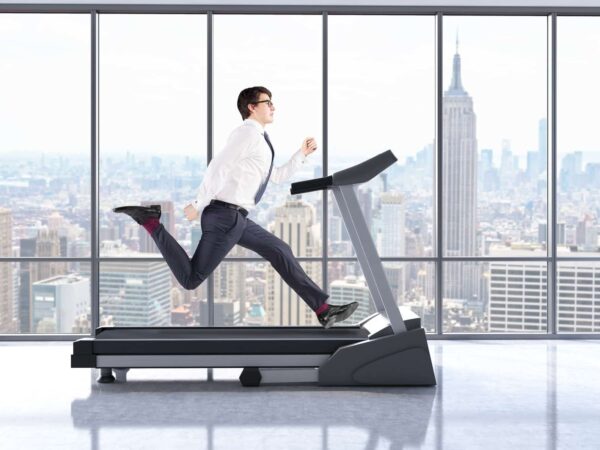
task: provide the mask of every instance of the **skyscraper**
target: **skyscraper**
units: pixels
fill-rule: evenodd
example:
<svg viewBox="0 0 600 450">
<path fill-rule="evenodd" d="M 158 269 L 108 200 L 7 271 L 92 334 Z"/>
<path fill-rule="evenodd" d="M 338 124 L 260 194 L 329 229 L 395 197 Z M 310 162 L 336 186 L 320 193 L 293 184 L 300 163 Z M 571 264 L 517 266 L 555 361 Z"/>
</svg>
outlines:
<svg viewBox="0 0 600 450">
<path fill-rule="evenodd" d="M 20 263 L 19 280 L 19 298 L 18 302 L 19 316 L 18 324 L 20 333 L 29 333 L 31 321 L 31 288 L 32 284 L 31 279 L 32 271 L 32 267 L 35 263 L 25 261 Z M 23 238 L 19 240 L 19 245 L 20 249 L 19 254 L 22 257 L 36 257 L 36 245 L 37 237 L 32 238 Z"/>
<path fill-rule="evenodd" d="M 214 282 L 214 287 L 215 305 L 219 302 L 224 303 L 228 302 L 232 303 L 236 303 L 237 306 L 218 306 L 223 309 L 220 317 L 230 317 L 224 311 L 229 308 L 227 311 L 234 311 L 231 308 L 237 308 L 235 313 L 236 319 L 227 319 L 227 323 L 223 323 L 219 322 L 215 311 L 215 324 L 218 326 L 227 326 L 237 324 L 243 320 L 245 316 L 246 303 L 245 296 L 246 268 L 246 263 L 240 261 L 228 262 L 222 261 L 216 268 L 212 274 Z M 241 257 L 245 256 L 245 249 L 237 244 L 227 255 L 227 257 Z"/>
<path fill-rule="evenodd" d="M 171 271 L 165 263 L 158 261 L 146 261 L 142 260 L 134 262 L 114 260 L 103 262 L 100 268 L 100 305 L 106 317 L 111 316 L 115 326 L 136 326 L 141 327 L 164 326 L 170 326 L 171 312 L 170 290 L 172 285 L 171 280 Z M 90 262 L 83 262 L 81 266 L 81 274 L 89 277 L 90 271 Z"/>
<path fill-rule="evenodd" d="M 72 333 L 78 318 L 86 314 L 90 307 L 90 282 L 89 278 L 73 274 L 67 275 L 58 275 L 47 279 L 34 282 L 32 286 L 32 295 L 33 315 L 30 328 L 32 332 L 61 333 Z"/>
<path fill-rule="evenodd" d="M 405 213 L 404 198 L 401 193 L 393 192 L 383 192 L 381 196 L 382 234 L 381 247 L 379 250 L 379 254 L 384 257 L 390 257 L 405 256 Z"/>
<path fill-rule="evenodd" d="M 13 272 L 12 263 L 0 263 L 0 333 L 12 333 L 16 332 L 16 322 L 13 321 L 13 281 L 12 283 Z M 11 210 L 0 207 L 0 256 L 8 257 L 12 256 L 12 217 Z"/>
<path fill-rule="evenodd" d="M 489 319 L 488 328 L 481 331 L 502 332 L 533 332 L 546 331 L 547 303 L 547 272 L 546 265 L 538 262 L 506 262 L 498 261 L 489 263 L 489 275 L 487 279 L 490 295 L 488 307 L 488 315 Z"/>
<path fill-rule="evenodd" d="M 61 247 L 60 238 L 56 230 L 50 230 L 45 227 L 38 231 L 36 241 L 36 256 L 43 257 L 61 257 Z M 47 262 L 32 264 L 31 269 L 31 283 L 58 275 L 65 275 L 67 272 L 67 263 L 60 261 Z"/>
<path fill-rule="evenodd" d="M 458 40 L 453 62 L 453 69 L 451 85 L 444 95 L 443 102 L 443 158 L 442 162 L 443 178 L 443 253 L 447 256 L 477 256 L 476 238 L 477 178 L 477 163 L 476 117 L 473 107 L 473 100 L 463 88 L 461 78 L 461 60 L 458 51 Z M 471 299 L 477 292 L 477 279 L 476 266 L 468 264 L 446 264 L 446 283 L 445 296 L 451 298 Z"/>
<path fill-rule="evenodd" d="M 490 263 L 490 300 L 488 312 L 489 318 L 489 328 L 484 331 L 499 332 L 545 332 L 547 328 L 547 268 L 545 263 L 526 261 L 521 262 L 511 261 Z M 600 332 L 600 296 L 593 287 L 600 282 L 600 263 L 593 261 L 565 261 L 558 264 L 557 275 L 557 324 L 559 332 Z M 524 256 L 516 251 L 503 249 L 494 252 L 495 256 Z M 567 257 L 570 253 L 566 252 L 562 255 Z"/>
<path fill-rule="evenodd" d="M 278 237 L 289 244 L 295 256 L 301 256 L 312 257 L 320 255 L 320 241 L 315 232 L 315 211 L 313 206 L 301 200 L 293 200 L 289 199 L 283 206 L 276 208 L 275 219 L 270 231 Z M 299 325 L 318 325 L 315 314 L 305 303 L 283 280 L 270 264 L 266 272 L 267 287 L 265 297 L 268 325 L 294 326 Z M 321 285 L 321 262 L 303 262 L 302 266 L 306 273 L 317 285 Z"/>
</svg>

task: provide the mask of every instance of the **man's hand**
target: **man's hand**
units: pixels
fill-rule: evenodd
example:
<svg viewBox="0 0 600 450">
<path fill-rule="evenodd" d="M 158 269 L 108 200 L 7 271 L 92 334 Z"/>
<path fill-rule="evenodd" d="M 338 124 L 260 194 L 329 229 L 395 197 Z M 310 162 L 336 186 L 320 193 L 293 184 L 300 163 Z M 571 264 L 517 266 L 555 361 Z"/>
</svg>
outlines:
<svg viewBox="0 0 600 450">
<path fill-rule="evenodd" d="M 184 208 L 184 213 L 187 219 L 191 221 L 196 220 L 199 216 L 199 214 L 194 207 L 190 204 Z"/>
<path fill-rule="evenodd" d="M 301 148 L 305 156 L 306 156 L 315 151 L 317 147 L 317 145 L 316 140 L 312 137 L 308 137 L 303 141 L 302 146 Z"/>
</svg>

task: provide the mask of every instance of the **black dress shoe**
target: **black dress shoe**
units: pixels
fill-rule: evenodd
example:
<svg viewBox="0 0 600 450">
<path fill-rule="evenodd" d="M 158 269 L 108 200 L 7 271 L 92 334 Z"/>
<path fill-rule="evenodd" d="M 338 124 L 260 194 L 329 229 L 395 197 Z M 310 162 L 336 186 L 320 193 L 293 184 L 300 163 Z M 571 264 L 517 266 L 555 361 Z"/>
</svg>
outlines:
<svg viewBox="0 0 600 450">
<path fill-rule="evenodd" d="M 161 213 L 161 205 L 152 205 L 150 206 L 125 206 L 113 208 L 113 212 L 118 213 L 123 213 L 128 215 L 134 219 L 137 223 L 141 225 L 151 218 L 160 219 Z"/>
<path fill-rule="evenodd" d="M 318 317 L 319 322 L 326 328 L 330 328 L 334 323 L 343 321 L 351 316 L 358 307 L 358 302 L 351 302 L 353 303 L 342 305 L 330 305 L 327 311 L 321 313 Z"/>
</svg>

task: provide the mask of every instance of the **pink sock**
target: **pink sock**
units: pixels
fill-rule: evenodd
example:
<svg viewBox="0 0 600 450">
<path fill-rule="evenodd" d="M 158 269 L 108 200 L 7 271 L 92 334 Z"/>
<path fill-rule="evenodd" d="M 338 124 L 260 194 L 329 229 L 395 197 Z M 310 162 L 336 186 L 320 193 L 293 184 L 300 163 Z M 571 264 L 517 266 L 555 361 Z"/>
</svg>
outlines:
<svg viewBox="0 0 600 450">
<path fill-rule="evenodd" d="M 326 303 L 324 303 L 316 310 L 315 311 L 316 314 L 319 315 L 327 311 L 328 310 L 330 305 Z"/>
<path fill-rule="evenodd" d="M 149 232 L 147 233 L 151 234 L 157 229 L 160 224 L 160 223 L 159 219 L 155 218 L 151 218 L 141 225 Z"/>
</svg>

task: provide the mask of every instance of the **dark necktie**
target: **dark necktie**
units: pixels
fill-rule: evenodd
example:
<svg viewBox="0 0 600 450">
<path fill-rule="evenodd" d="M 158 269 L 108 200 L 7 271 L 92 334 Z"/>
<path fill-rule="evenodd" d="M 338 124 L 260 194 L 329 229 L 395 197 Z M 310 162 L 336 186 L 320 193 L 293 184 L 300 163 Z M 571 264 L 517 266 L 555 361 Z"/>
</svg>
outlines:
<svg viewBox="0 0 600 450">
<path fill-rule="evenodd" d="M 267 184 L 269 180 L 273 165 L 274 155 L 274 150 L 272 145 L 269 139 L 268 135 L 265 130 L 264 135 L 264 137 L 270 149 L 272 154 L 272 158 L 271 163 L 268 174 L 265 180 L 261 185 L 258 190 L 255 196 L 255 204 L 259 204 L 258 203 L 262 196 L 266 188 Z"/>
</svg>

